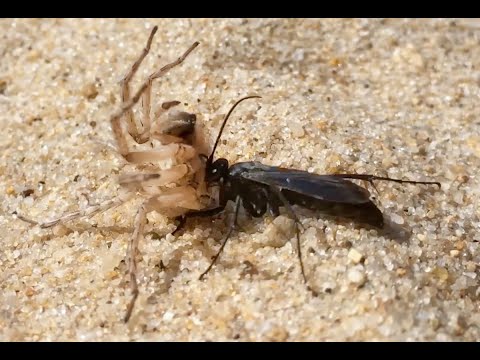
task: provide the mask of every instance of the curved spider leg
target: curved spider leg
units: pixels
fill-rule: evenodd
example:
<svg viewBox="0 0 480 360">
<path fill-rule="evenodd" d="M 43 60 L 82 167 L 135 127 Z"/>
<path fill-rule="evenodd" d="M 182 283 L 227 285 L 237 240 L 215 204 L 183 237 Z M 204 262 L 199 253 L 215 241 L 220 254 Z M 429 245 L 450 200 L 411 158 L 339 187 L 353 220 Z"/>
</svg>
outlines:
<svg viewBox="0 0 480 360">
<path fill-rule="evenodd" d="M 99 204 L 90 205 L 83 210 L 80 210 L 65 214 L 55 219 L 44 222 L 37 222 L 17 213 L 17 217 L 23 221 L 30 223 L 34 225 L 38 225 L 42 228 L 49 228 L 54 226 L 60 223 L 63 223 L 84 217 L 91 217 L 95 215 L 108 210 L 119 206 L 132 198 L 134 194 L 123 194 L 111 199 L 107 200 Z"/>
<path fill-rule="evenodd" d="M 136 258 L 138 254 L 139 244 L 143 238 L 144 230 L 148 213 L 152 211 L 161 211 L 175 206 L 194 210 L 199 209 L 200 205 L 197 200 L 195 189 L 189 186 L 185 186 L 169 189 L 160 195 L 153 196 L 144 202 L 137 211 L 134 224 L 134 231 L 129 241 L 127 252 L 128 273 L 130 278 L 130 284 L 132 295 L 123 321 L 128 322 L 132 314 L 139 293 L 137 277 L 138 265 Z"/>
<path fill-rule="evenodd" d="M 150 118 L 151 104 L 151 92 L 152 84 L 154 80 L 161 77 L 171 69 L 181 64 L 186 58 L 199 44 L 199 42 L 194 42 L 187 50 L 185 53 L 176 60 L 164 66 L 160 69 L 149 76 L 146 81 L 147 85 L 147 90 L 144 94 L 143 100 L 142 101 L 144 114 L 144 118 L 143 129 L 142 133 L 137 132 L 132 135 L 137 143 L 143 143 L 149 140 L 150 136 L 151 122 Z M 174 102 L 169 105 L 172 106 L 177 103 Z"/>
<path fill-rule="evenodd" d="M 147 43 L 141 54 L 121 81 L 122 91 L 122 102 L 127 104 L 130 100 L 130 82 L 133 77 L 150 50 L 153 38 L 159 27 L 155 26 L 152 30 L 147 41 Z M 137 126 L 132 109 L 128 109 L 125 114 L 127 121 L 127 128 L 130 135 L 135 139 L 138 135 L 138 130 Z M 149 84 L 147 84 L 147 90 L 148 88 Z"/>
</svg>

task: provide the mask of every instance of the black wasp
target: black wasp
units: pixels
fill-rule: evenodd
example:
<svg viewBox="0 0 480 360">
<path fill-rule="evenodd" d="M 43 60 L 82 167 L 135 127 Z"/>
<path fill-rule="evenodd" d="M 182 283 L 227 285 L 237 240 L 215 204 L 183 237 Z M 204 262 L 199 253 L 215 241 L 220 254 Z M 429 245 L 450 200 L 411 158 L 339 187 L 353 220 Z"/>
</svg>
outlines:
<svg viewBox="0 0 480 360">
<path fill-rule="evenodd" d="M 219 186 L 219 200 L 217 206 L 195 211 L 191 211 L 176 219 L 180 221 L 173 234 L 177 233 L 186 223 L 187 218 L 212 216 L 223 211 L 228 201 L 232 201 L 236 204 L 233 221 L 217 253 L 208 268 L 201 274 L 200 280 L 206 275 L 216 262 L 232 233 L 236 228 L 239 211 L 241 204 L 248 214 L 254 217 L 262 217 L 268 210 L 271 215 L 276 216 L 280 214 L 279 208 L 283 207 L 295 221 L 298 254 L 303 278 L 309 289 L 313 291 L 308 285 L 303 265 L 299 233 L 300 222 L 291 205 L 295 205 L 334 216 L 350 219 L 361 224 L 369 225 L 379 229 L 384 228 L 384 219 L 382 213 L 372 201 L 368 190 L 348 180 L 350 179 L 365 180 L 372 184 L 374 180 L 390 181 L 400 183 L 423 184 L 440 186 L 440 182 L 425 182 L 395 179 L 364 174 L 343 174 L 321 175 L 298 170 L 265 165 L 254 161 L 236 163 L 230 166 L 228 160 L 224 158 L 214 160 L 213 157 L 223 131 L 229 117 L 237 105 L 246 99 L 259 98 L 261 96 L 247 96 L 237 101 L 232 107 L 224 119 L 211 154 L 206 160 L 206 169 L 205 180 L 209 186 Z"/>
</svg>

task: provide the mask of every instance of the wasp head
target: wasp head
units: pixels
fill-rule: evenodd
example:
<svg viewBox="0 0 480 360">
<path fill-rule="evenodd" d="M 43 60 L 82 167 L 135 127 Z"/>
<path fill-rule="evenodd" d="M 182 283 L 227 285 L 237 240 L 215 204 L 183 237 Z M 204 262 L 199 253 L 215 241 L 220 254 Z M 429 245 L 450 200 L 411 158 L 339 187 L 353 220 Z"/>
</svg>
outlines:
<svg viewBox="0 0 480 360">
<path fill-rule="evenodd" d="M 226 177 L 228 173 L 228 169 L 229 165 L 228 160 L 224 158 L 220 158 L 212 162 L 207 160 L 205 179 L 207 183 L 212 183 L 217 182 L 221 179 Z"/>
</svg>

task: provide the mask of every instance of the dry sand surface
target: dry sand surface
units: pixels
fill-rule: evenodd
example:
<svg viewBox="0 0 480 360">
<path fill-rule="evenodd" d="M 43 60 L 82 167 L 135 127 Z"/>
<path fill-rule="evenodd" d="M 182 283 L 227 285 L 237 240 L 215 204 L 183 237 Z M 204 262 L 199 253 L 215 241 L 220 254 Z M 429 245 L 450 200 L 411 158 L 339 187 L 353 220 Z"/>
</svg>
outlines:
<svg viewBox="0 0 480 360">
<path fill-rule="evenodd" d="M 324 340 L 480 340 L 479 254 L 480 226 L 479 213 L 480 119 L 478 113 L 480 87 L 480 28 L 475 20 L 329 19 L 289 20 L 260 19 L 204 20 L 5 20 L 0 20 L 0 123 L 2 128 L 0 167 L 0 340 L 42 341 L 157 340 L 319 341 Z M 195 39 L 202 43 L 183 64 L 155 83 L 153 102 L 178 100 L 205 125 L 209 142 L 213 142 L 222 118 L 236 99 L 249 94 L 263 95 L 261 100 L 251 100 L 239 106 L 228 125 L 217 153 L 232 162 L 253 160 L 320 173 L 351 172 L 441 182 L 442 188 L 378 182 L 376 200 L 388 220 L 390 230 L 381 232 L 301 210 L 303 228 L 301 237 L 307 275 L 320 295 L 314 298 L 303 283 L 288 218 L 241 219 L 242 231 L 235 233 L 215 267 L 203 281 L 198 280 L 227 230 L 227 218 L 193 220 L 179 237 L 168 235 L 176 225 L 162 214 L 150 213 L 139 266 L 140 298 L 128 326 L 122 320 L 130 296 L 124 256 L 140 199 L 96 216 L 46 230 L 26 223 L 11 215 L 15 211 L 41 221 L 116 196 L 123 163 L 115 151 L 108 117 L 121 106 L 119 81 L 140 52 L 153 25 L 160 26 L 150 53 L 134 82 L 134 89 L 146 75 L 178 57 Z"/>
</svg>

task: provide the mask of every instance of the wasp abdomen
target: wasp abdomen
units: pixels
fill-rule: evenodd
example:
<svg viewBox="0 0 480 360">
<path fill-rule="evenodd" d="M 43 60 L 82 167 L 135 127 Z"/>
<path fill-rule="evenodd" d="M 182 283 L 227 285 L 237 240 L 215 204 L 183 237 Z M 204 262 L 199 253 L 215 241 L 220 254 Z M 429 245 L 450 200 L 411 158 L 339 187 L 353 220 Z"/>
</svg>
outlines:
<svg viewBox="0 0 480 360">
<path fill-rule="evenodd" d="M 284 189 L 282 192 L 290 204 L 299 206 L 328 215 L 342 218 L 351 219 L 357 222 L 370 225 L 377 228 L 383 228 L 384 222 L 382 213 L 374 203 L 369 200 L 363 203 L 353 204 L 328 201 L 318 199 L 291 191 Z"/>
</svg>

